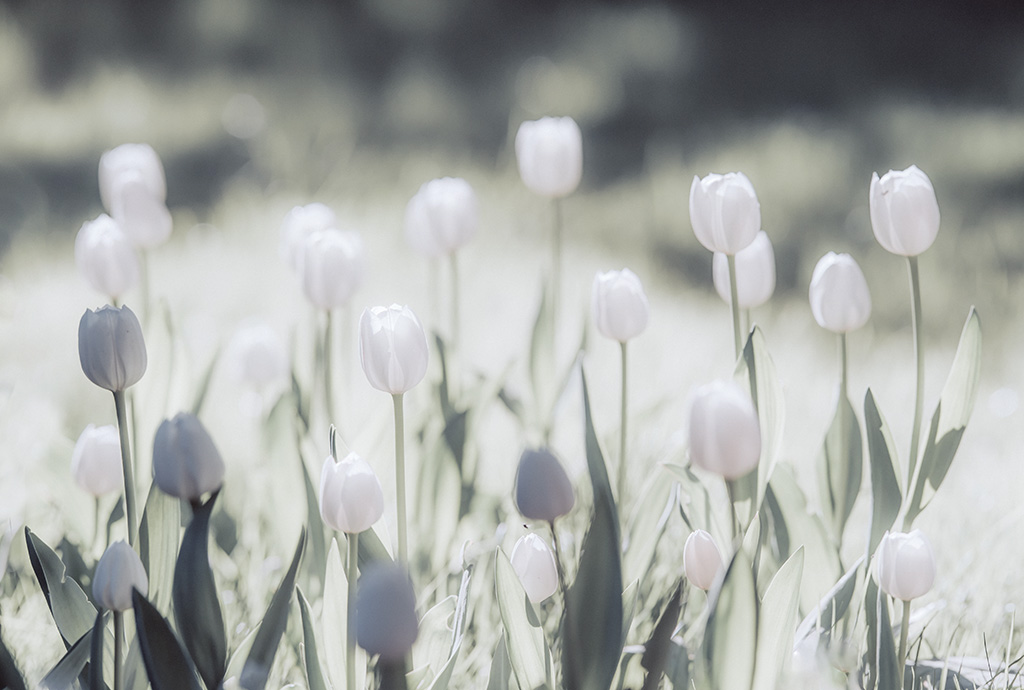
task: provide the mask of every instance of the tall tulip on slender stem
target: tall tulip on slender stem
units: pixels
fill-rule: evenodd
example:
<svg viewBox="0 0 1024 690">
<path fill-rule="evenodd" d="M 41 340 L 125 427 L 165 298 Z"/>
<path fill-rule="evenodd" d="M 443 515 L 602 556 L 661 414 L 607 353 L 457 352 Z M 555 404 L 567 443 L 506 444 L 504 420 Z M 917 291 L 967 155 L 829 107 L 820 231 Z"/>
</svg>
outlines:
<svg viewBox="0 0 1024 690">
<path fill-rule="evenodd" d="M 419 321 L 409 307 L 394 304 L 389 307 L 380 306 L 364 309 L 359 324 L 359 352 L 361 365 L 371 386 L 392 395 L 395 419 L 396 501 L 398 517 L 398 545 L 399 561 L 408 564 L 405 471 L 404 431 L 404 394 L 420 382 L 426 373 L 428 358 L 428 347 L 425 334 Z"/>
<path fill-rule="evenodd" d="M 749 331 L 750 323 L 750 310 L 767 302 L 773 294 L 776 283 L 776 270 L 773 246 L 768 236 L 764 231 L 759 231 L 753 242 L 735 254 L 737 293 L 739 308 L 746 313 Z M 727 254 L 716 251 L 713 258 L 713 281 L 716 291 L 723 301 L 731 305 L 731 282 Z"/>
<path fill-rule="evenodd" d="M 140 270 L 138 256 L 128 237 L 111 217 L 106 214 L 102 214 L 95 219 L 84 223 L 77 234 L 75 242 L 75 261 L 80 272 L 92 288 L 109 297 L 114 304 L 138 282 Z"/>
<path fill-rule="evenodd" d="M 914 530 L 908 534 L 886 532 L 879 545 L 877 562 L 879 587 L 888 595 L 903 602 L 903 612 L 898 656 L 901 678 L 906 664 L 910 609 L 912 600 L 926 594 L 933 587 L 936 570 L 935 559 L 928 540 L 920 530 Z"/>
</svg>

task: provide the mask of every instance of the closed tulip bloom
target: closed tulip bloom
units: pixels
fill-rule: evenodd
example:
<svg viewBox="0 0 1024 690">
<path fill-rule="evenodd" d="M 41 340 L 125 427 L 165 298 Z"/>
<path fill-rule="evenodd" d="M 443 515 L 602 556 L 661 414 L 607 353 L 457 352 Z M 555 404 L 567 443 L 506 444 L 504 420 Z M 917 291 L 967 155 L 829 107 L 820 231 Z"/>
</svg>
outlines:
<svg viewBox="0 0 1024 690">
<path fill-rule="evenodd" d="M 869 195 L 870 216 L 874 234 L 878 242 L 888 251 L 902 256 L 916 256 L 928 249 L 936 238 L 940 221 L 940 214 L 933 186 L 927 175 L 913 164 L 904 171 L 890 171 L 880 178 L 876 172 L 872 174 Z"/>
<path fill-rule="evenodd" d="M 684 546 L 684 571 L 687 578 L 693 585 L 705 591 L 710 590 L 719 572 L 723 566 L 722 558 L 719 550 L 710 534 L 704 530 L 698 529 L 689 535 Z"/>
<path fill-rule="evenodd" d="M 701 387 L 695 394 L 690 412 L 689 427 L 690 456 L 693 464 L 730 480 L 739 479 L 757 467 L 761 450 L 761 440 L 757 413 L 747 393 L 736 384 L 730 381 L 719 380 Z"/>
<path fill-rule="evenodd" d="M 866 280 L 857 262 L 849 254 L 837 254 L 831 251 L 819 260 L 814 270 L 809 290 L 809 298 L 812 312 L 817 323 L 822 327 L 836 333 L 846 333 L 860 328 L 865 325 L 870 316 L 872 306 L 870 294 Z"/>
<path fill-rule="evenodd" d="M 113 611 L 122 612 L 132 608 L 132 590 L 136 589 L 145 597 L 148 593 L 148 577 L 139 556 L 125 541 L 117 541 L 109 546 L 97 564 L 93 580 L 93 599 L 100 607 Z"/>
<path fill-rule="evenodd" d="M 164 420 L 159 426 L 154 439 L 153 458 L 154 483 L 166 494 L 193 502 L 199 500 L 202 495 L 220 488 L 225 474 L 225 465 L 210 435 L 196 416 L 183 412 L 170 419 Z"/>
<path fill-rule="evenodd" d="M 316 202 L 301 206 L 295 206 L 286 215 L 282 224 L 280 249 L 281 255 L 289 267 L 296 271 L 300 271 L 304 251 L 304 247 L 307 237 L 315 232 L 322 231 L 337 227 L 337 219 L 333 210 L 321 203 Z"/>
<path fill-rule="evenodd" d="M 424 330 L 410 307 L 394 304 L 389 307 L 380 306 L 365 309 L 361 316 L 359 328 L 359 354 L 361 365 L 370 384 L 376 389 L 393 394 L 405 393 L 419 383 L 426 373 L 428 358 L 428 347 Z"/>
<path fill-rule="evenodd" d="M 97 291 L 114 299 L 120 298 L 139 281 L 139 265 L 136 253 L 129 239 L 115 221 L 109 215 L 103 214 L 97 218 L 82 225 L 75 239 L 75 259 L 77 267 L 88 284 Z"/>
<path fill-rule="evenodd" d="M 83 431 L 76 442 L 72 455 L 71 472 L 75 480 L 85 491 L 97 497 L 120 489 L 123 485 L 123 474 L 121 460 L 120 441 L 117 429 L 111 425 L 96 427 L 90 423 Z"/>
<path fill-rule="evenodd" d="M 734 255 L 752 243 L 761 227 L 760 206 L 754 189 L 748 178 L 742 172 L 731 172 L 723 175 L 712 173 L 703 178 L 695 176 L 691 185 L 689 201 L 689 212 L 694 233 L 700 243 L 710 251 Z"/>
<path fill-rule="evenodd" d="M 326 458 L 322 470 L 319 491 L 320 512 L 324 522 L 334 529 L 345 533 L 356 534 L 365 531 L 381 518 L 384 508 L 384 498 L 382 488 L 378 478 L 368 463 L 354 453 L 350 454 L 338 463 L 331 455 Z"/>
<path fill-rule="evenodd" d="M 137 171 L 128 171 L 118 176 L 114 181 L 112 188 L 113 197 L 112 201 L 111 214 L 134 246 L 149 249 L 156 247 L 166 242 L 172 231 L 172 217 L 163 199 L 155 194 L 141 172 Z"/>
<path fill-rule="evenodd" d="M 140 380 L 147 368 L 147 355 L 140 322 L 128 306 L 116 307 L 106 305 L 95 311 L 87 310 L 82 316 L 79 327 L 79 354 L 83 373 L 96 385 L 113 392 L 123 391 Z"/>
<path fill-rule="evenodd" d="M 120 178 L 127 173 L 138 173 L 151 196 L 163 203 L 166 199 L 166 183 L 163 166 L 158 155 L 150 145 L 127 143 L 106 151 L 100 158 L 98 174 L 100 193 L 103 205 L 110 213 L 114 210 L 116 194 L 115 186 Z"/>
<path fill-rule="evenodd" d="M 469 242 L 476 233 L 478 225 L 478 205 L 475 192 L 465 179 L 446 177 L 426 182 L 407 204 L 405 219 L 405 232 L 407 240 L 417 252 L 430 257 L 450 254 Z"/>
<path fill-rule="evenodd" d="M 553 198 L 563 197 L 573 192 L 579 185 L 582 174 L 582 137 L 579 125 L 570 117 L 545 117 L 538 120 L 523 122 L 518 129 L 515 141 L 515 149 L 520 176 L 527 188 L 540 195 Z"/>
<path fill-rule="evenodd" d="M 887 532 L 880 543 L 878 551 L 878 579 L 880 588 L 889 595 L 897 599 L 908 601 L 924 595 L 932 588 L 936 572 L 935 559 L 928 540 L 920 530 L 914 530 L 908 534 Z"/>
<path fill-rule="evenodd" d="M 574 505 L 574 495 L 572 485 L 564 469 L 556 457 L 546 447 L 536 450 L 526 449 L 520 459 L 515 481 L 515 501 L 518 510 L 525 518 L 550 522 L 559 517 L 568 513 Z"/>
<path fill-rule="evenodd" d="M 770 299 L 774 291 L 776 283 L 776 271 L 775 258 L 772 244 L 765 231 L 759 231 L 753 242 L 735 254 L 738 304 L 741 309 L 750 309 L 760 306 Z M 716 291 L 727 304 L 731 303 L 730 281 L 728 273 L 728 262 L 726 254 L 716 251 L 713 258 L 713 280 Z"/>
<path fill-rule="evenodd" d="M 303 258 L 299 266 L 304 293 L 313 305 L 322 309 L 332 309 L 344 306 L 363 283 L 365 272 L 365 259 L 362 239 L 357 232 L 329 229 L 312 233 L 306 238 L 303 248 Z"/>
<path fill-rule="evenodd" d="M 620 271 L 599 272 L 595 278 L 592 290 L 592 318 L 599 332 L 606 337 L 621 342 L 629 340 L 643 332 L 647 326 L 649 314 L 649 304 L 640 279 L 630 270 L 625 268 Z"/>
<path fill-rule="evenodd" d="M 289 373 L 289 361 L 286 346 L 276 331 L 265 323 L 253 323 L 240 328 L 232 338 L 229 348 L 235 376 L 240 380 L 260 390 L 275 383 L 286 381 Z"/>
<path fill-rule="evenodd" d="M 538 603 L 553 595 L 558 588 L 557 568 L 554 556 L 550 548 L 538 535 L 531 533 L 520 538 L 514 546 L 511 558 L 511 564 L 531 602 Z"/>
<path fill-rule="evenodd" d="M 415 611 L 416 599 L 411 580 L 408 573 L 401 564 L 377 561 L 367 566 L 358 584 L 356 607 L 356 635 L 358 644 L 371 655 L 379 654 L 384 661 L 400 661 L 408 654 L 418 635 L 418 622 Z"/>
</svg>

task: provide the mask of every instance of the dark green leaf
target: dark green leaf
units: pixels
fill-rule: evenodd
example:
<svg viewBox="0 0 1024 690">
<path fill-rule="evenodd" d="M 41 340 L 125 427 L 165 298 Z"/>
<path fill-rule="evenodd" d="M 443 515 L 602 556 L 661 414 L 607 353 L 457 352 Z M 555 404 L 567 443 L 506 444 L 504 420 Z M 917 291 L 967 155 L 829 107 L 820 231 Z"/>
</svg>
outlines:
<svg viewBox="0 0 1024 690">
<path fill-rule="evenodd" d="M 146 568 L 149 586 L 148 593 L 149 598 L 158 609 L 166 609 L 171 600 L 171 593 L 180 533 L 181 509 L 181 501 L 162 493 L 154 483 L 150 490 L 143 513 L 139 533 L 139 546 L 141 559 Z"/>
<path fill-rule="evenodd" d="M 673 690 L 689 690 L 690 686 L 690 661 L 688 651 L 680 642 L 673 640 L 669 649 L 668 662 L 666 668 L 665 675 L 671 683 Z"/>
<path fill-rule="evenodd" d="M 297 587 L 297 597 L 299 605 L 303 635 L 303 663 L 307 681 L 308 690 L 327 690 L 327 689 L 319 659 L 318 647 L 308 603 L 301 589 Z"/>
<path fill-rule="evenodd" d="M 758 617 L 758 599 L 750 561 L 741 548 L 733 557 L 728 566 L 724 577 L 709 593 L 708 618 L 704 633 L 703 658 L 712 687 L 716 690 L 750 690 L 754 678 Z"/>
<path fill-rule="evenodd" d="M 149 601 L 136 590 L 133 594 L 133 606 L 139 643 L 148 678 L 154 690 L 200 690 L 194 671 L 178 639 L 167 622 Z"/>
<path fill-rule="evenodd" d="M 490 668 L 488 682 L 486 690 L 510 690 L 509 682 L 511 673 L 511 669 L 510 662 L 505 642 L 504 634 L 501 634 L 494 652 Z"/>
<path fill-rule="evenodd" d="M 309 547 L 306 556 L 303 560 L 302 570 L 304 574 L 304 581 L 310 585 L 312 592 L 319 594 L 323 591 L 323 575 L 325 571 L 327 550 L 324 525 L 319 511 L 318 495 L 300 451 L 296 456 L 300 467 L 306 499 L 306 517 L 308 528 L 307 539 Z"/>
<path fill-rule="evenodd" d="M 869 387 L 865 397 L 865 425 L 867 436 L 872 488 L 872 512 L 869 543 L 867 555 L 873 554 L 885 532 L 891 528 L 900 510 L 902 498 L 896 465 L 896 453 L 888 427 L 877 406 L 873 395 Z"/>
<path fill-rule="evenodd" d="M 516 574 L 507 557 L 499 548 L 496 552 L 495 582 L 498 606 L 504 629 L 504 638 L 511 669 L 521 690 L 536 690 L 540 688 L 552 688 L 547 660 L 548 656 L 543 630 Z"/>
<path fill-rule="evenodd" d="M 819 482 L 819 489 L 827 523 L 836 542 L 841 544 L 843 531 L 858 496 L 862 481 L 863 469 L 863 451 L 860 425 L 849 399 L 843 397 L 838 403 L 816 464 Z"/>
<path fill-rule="evenodd" d="M 26 690 L 26 685 L 23 677 L 7 647 L 0 637 L 0 687 L 10 690 Z M 72 676 L 72 680 L 79 674 L 77 669 Z"/>
<path fill-rule="evenodd" d="M 172 591 L 175 619 L 186 648 L 208 690 L 216 690 L 223 679 L 227 657 L 226 635 L 216 587 L 209 561 L 209 530 L 211 513 L 219 492 L 214 492 L 207 502 L 194 508 L 192 521 L 185 530 L 175 570 Z"/>
<path fill-rule="evenodd" d="M 902 676 L 896 656 L 895 642 L 890 621 L 887 595 L 880 591 L 872 578 L 868 578 L 865 596 L 865 613 L 867 625 L 867 654 L 866 661 L 869 667 L 872 681 L 866 690 L 899 690 L 902 686 Z"/>
<path fill-rule="evenodd" d="M 408 685 L 405 668 L 405 662 L 401 660 L 397 661 L 389 661 L 381 660 L 378 666 L 378 670 L 380 678 L 380 682 L 378 690 L 408 690 Z"/>
<path fill-rule="evenodd" d="M 378 561 L 394 562 L 393 559 L 377 533 L 375 527 L 360 533 L 358 547 L 358 565 L 360 570 L 362 570 L 372 563 Z"/>
<path fill-rule="evenodd" d="M 90 687 L 95 690 L 100 689 L 104 687 L 103 675 L 103 644 L 105 628 L 105 612 L 101 609 L 97 614 L 96 620 L 91 633 L 90 648 L 90 667 L 89 671 Z"/>
<path fill-rule="evenodd" d="M 57 627 L 64 641 L 66 648 L 70 648 L 71 642 L 79 639 L 92 629 L 97 612 L 78 583 L 66 576 L 65 566 L 55 552 L 25 526 L 25 536 L 31 564 Z"/>
<path fill-rule="evenodd" d="M 88 664 L 91 652 L 91 644 L 93 632 L 91 628 L 74 643 L 60 660 L 46 675 L 40 683 L 40 687 L 49 690 L 66 690 L 72 687 L 76 680 L 81 680 L 84 685 L 87 674 L 83 677 L 83 670 Z M 5 676 L 4 685 L 0 687 L 6 687 L 7 680 Z"/>
<path fill-rule="evenodd" d="M 641 690 L 657 690 L 666 667 L 671 646 L 671 636 L 678 622 L 681 611 L 681 601 L 683 586 L 682 581 L 677 586 L 645 646 L 644 652 L 641 658 L 641 665 L 648 672 Z"/>
</svg>

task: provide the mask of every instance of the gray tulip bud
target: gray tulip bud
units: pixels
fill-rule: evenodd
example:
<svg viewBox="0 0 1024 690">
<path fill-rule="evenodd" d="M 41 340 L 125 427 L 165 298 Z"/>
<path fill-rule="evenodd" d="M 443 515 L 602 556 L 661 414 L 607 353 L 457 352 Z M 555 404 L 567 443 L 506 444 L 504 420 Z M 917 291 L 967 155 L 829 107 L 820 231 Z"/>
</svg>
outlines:
<svg viewBox="0 0 1024 690">
<path fill-rule="evenodd" d="M 225 465 L 211 437 L 197 417 L 187 413 L 179 413 L 173 419 L 163 421 L 157 430 L 154 442 L 153 457 L 154 482 L 166 494 L 194 502 L 204 494 L 220 488 L 225 474 Z"/>
<path fill-rule="evenodd" d="M 147 355 L 141 325 L 135 315 L 127 306 L 117 307 L 106 305 L 95 311 L 87 309 L 79 323 L 79 354 L 83 373 L 96 385 L 113 392 L 123 391 L 140 380 L 147 368 Z"/>
<path fill-rule="evenodd" d="M 356 632 L 358 644 L 371 655 L 379 654 L 384 661 L 398 661 L 403 659 L 409 652 L 418 635 L 418 622 L 415 610 L 416 598 L 410 578 L 405 568 L 399 564 L 378 562 L 368 565 L 358 583 L 356 610 Z"/>
<path fill-rule="evenodd" d="M 114 611 L 124 611 L 132 608 L 132 590 L 137 589 L 144 597 L 148 592 L 148 577 L 138 554 L 125 541 L 117 541 L 109 546 L 97 565 L 93 581 L 93 599 L 103 608 Z"/>
<path fill-rule="evenodd" d="M 574 504 L 574 495 L 571 483 L 565 471 L 555 456 L 546 447 L 538 450 L 527 449 L 521 456 L 516 476 L 515 501 L 519 512 L 528 519 L 551 521 L 569 512 Z"/>
</svg>

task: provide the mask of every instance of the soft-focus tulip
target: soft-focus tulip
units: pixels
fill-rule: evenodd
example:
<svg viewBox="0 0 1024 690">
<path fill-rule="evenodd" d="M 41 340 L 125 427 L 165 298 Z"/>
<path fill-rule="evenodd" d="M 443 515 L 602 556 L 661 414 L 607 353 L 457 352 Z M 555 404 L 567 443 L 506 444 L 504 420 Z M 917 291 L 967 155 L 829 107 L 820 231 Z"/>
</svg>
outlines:
<svg viewBox="0 0 1024 690">
<path fill-rule="evenodd" d="M 878 579 L 880 588 L 890 596 L 908 602 L 925 594 L 932 588 L 936 572 L 935 559 L 928 540 L 920 530 L 914 530 L 908 534 L 887 532 L 879 544 L 878 553 Z"/>
<path fill-rule="evenodd" d="M 701 244 L 711 251 L 734 255 L 752 243 L 761 227 L 760 206 L 754 189 L 748 178 L 741 172 L 722 174 L 712 173 L 703 178 L 695 176 L 691 185 L 689 201 L 689 212 L 694 233 Z"/>
<path fill-rule="evenodd" d="M 253 323 L 239 328 L 233 336 L 228 348 L 236 377 L 240 380 L 258 389 L 266 387 L 286 380 L 289 372 L 289 362 L 286 346 L 276 331 L 265 323 Z"/>
<path fill-rule="evenodd" d="M 138 173 L 151 196 L 163 203 L 166 199 L 166 182 L 163 167 L 159 157 L 150 145 L 127 143 L 106 151 L 100 158 L 98 174 L 100 193 L 103 205 L 110 213 L 114 210 L 116 194 L 115 186 L 120 178 L 127 173 Z"/>
<path fill-rule="evenodd" d="M 136 316 L 127 306 L 117 307 L 106 305 L 95 311 L 87 310 L 82 316 L 79 327 L 79 354 L 83 373 L 96 385 L 113 392 L 123 391 L 140 380 L 147 368 L 147 355 L 141 326 Z"/>
<path fill-rule="evenodd" d="M 568 513 L 574 505 L 574 495 L 572 485 L 564 469 L 556 457 L 546 447 L 536 450 L 525 449 L 520 459 L 515 481 L 515 501 L 518 510 L 525 518 L 550 522 L 559 517 Z"/>
<path fill-rule="evenodd" d="M 350 454 L 338 463 L 331 455 L 326 458 L 322 470 L 319 491 L 320 512 L 324 522 L 334 529 L 345 533 L 356 534 L 367 530 L 383 516 L 384 498 L 382 488 L 378 478 L 368 463 L 354 453 Z"/>
<path fill-rule="evenodd" d="M 148 592 L 148 577 L 139 556 L 125 541 L 117 541 L 109 546 L 97 564 L 93 580 L 93 599 L 100 607 L 113 611 L 121 612 L 132 608 L 132 591 L 136 588 L 144 597 Z"/>
<path fill-rule="evenodd" d="M 866 280 L 857 262 L 849 254 L 837 254 L 830 252 L 819 260 L 814 270 L 809 290 L 809 297 L 812 313 L 817 323 L 822 327 L 836 333 L 845 333 L 861 328 L 869 319 L 872 307 L 870 294 Z"/>
<path fill-rule="evenodd" d="M 520 175 L 527 188 L 538 194 L 553 198 L 563 197 L 571 193 L 578 187 L 582 174 L 582 137 L 579 125 L 570 117 L 545 117 L 538 120 L 522 122 L 515 137 L 515 149 Z"/>
<path fill-rule="evenodd" d="M 719 380 L 701 387 L 695 394 L 690 412 L 689 427 L 690 456 L 693 464 L 730 480 L 739 479 L 757 467 L 761 450 L 761 440 L 757 413 L 747 393 L 736 384 L 730 381 Z"/>
<path fill-rule="evenodd" d="M 308 236 L 316 232 L 322 231 L 337 227 L 337 219 L 335 213 L 328 207 L 321 203 L 316 202 L 303 206 L 295 206 L 286 215 L 282 224 L 280 250 L 282 257 L 290 268 L 296 271 L 300 271 L 305 242 Z"/>
<path fill-rule="evenodd" d="M 121 297 L 139 281 L 139 264 L 137 254 L 128 237 L 110 216 L 103 214 L 94 220 L 84 223 L 77 234 L 75 242 L 75 261 L 80 272 L 90 286 L 97 291 L 114 299 Z"/>
<path fill-rule="evenodd" d="M 322 309 L 332 309 L 344 306 L 363 283 L 365 268 L 364 247 L 358 232 L 329 229 L 312 233 L 307 237 L 303 246 L 303 258 L 299 266 L 304 293 L 313 305 Z"/>
<path fill-rule="evenodd" d="M 154 439 L 153 458 L 154 481 L 164 493 L 193 502 L 198 500 L 202 495 L 220 488 L 225 474 L 225 465 L 211 437 L 197 417 L 183 412 L 168 420 L 164 420 L 159 426 Z"/>
<path fill-rule="evenodd" d="M 172 217 L 163 199 L 155 195 L 141 172 L 129 171 L 118 176 L 113 183 L 111 214 L 134 246 L 149 249 L 164 244 L 172 232 Z"/>
<path fill-rule="evenodd" d="M 649 305 L 640 280 L 631 270 L 625 268 L 620 271 L 599 272 L 595 278 L 592 290 L 592 318 L 599 332 L 606 337 L 621 342 L 629 340 L 643 332 L 647 325 L 649 314 Z"/>
<path fill-rule="evenodd" d="M 927 175 L 913 164 L 904 171 L 890 171 L 879 178 L 876 172 L 872 174 L 869 194 L 870 216 L 874 234 L 878 242 L 888 251 L 902 256 L 916 256 L 928 249 L 937 237 L 940 220 L 940 214 L 933 186 Z"/>
<path fill-rule="evenodd" d="M 765 231 L 760 231 L 750 245 L 737 252 L 735 256 L 738 304 L 741 309 L 750 309 L 760 306 L 769 300 L 774 292 L 776 281 L 776 263 L 772 244 Z M 721 252 L 715 252 L 713 259 L 713 280 L 717 293 L 727 304 L 731 304 L 731 294 L 727 255 Z"/>
<path fill-rule="evenodd" d="M 361 315 L 359 327 L 359 354 L 361 365 L 370 384 L 376 389 L 393 394 L 405 393 L 419 383 L 426 373 L 428 358 L 428 347 L 424 330 L 410 307 L 394 304 L 389 307 L 380 306 L 365 309 Z"/>
<path fill-rule="evenodd" d="M 418 635 L 418 622 L 415 611 L 416 598 L 409 575 L 404 567 L 396 563 L 386 563 L 378 561 L 367 566 L 358 583 L 356 607 L 356 635 L 358 644 L 371 655 L 379 654 L 384 661 L 400 661 L 408 654 Z"/>
<path fill-rule="evenodd" d="M 478 225 L 478 204 L 474 190 L 464 179 L 445 177 L 423 184 L 407 205 L 405 217 L 405 232 L 407 240 L 416 251 L 427 256 L 438 256 L 450 254 L 469 242 L 476 233 Z"/>
<path fill-rule="evenodd" d="M 115 427 L 111 425 L 96 427 L 90 423 L 80 435 L 75 445 L 72 455 L 71 471 L 75 480 L 85 491 L 97 497 L 120 489 L 123 485 L 123 475 L 119 433 Z"/>
<path fill-rule="evenodd" d="M 558 586 L 557 567 L 553 553 L 546 543 L 538 535 L 531 533 L 520 538 L 514 546 L 511 557 L 511 564 L 531 602 L 538 603 L 554 594 Z"/>
<path fill-rule="evenodd" d="M 710 590 L 717 576 L 723 565 L 722 557 L 718 548 L 710 534 L 704 530 L 698 529 L 690 534 L 684 545 L 684 571 L 687 578 L 692 584 L 701 589 L 706 591 Z"/>
</svg>

